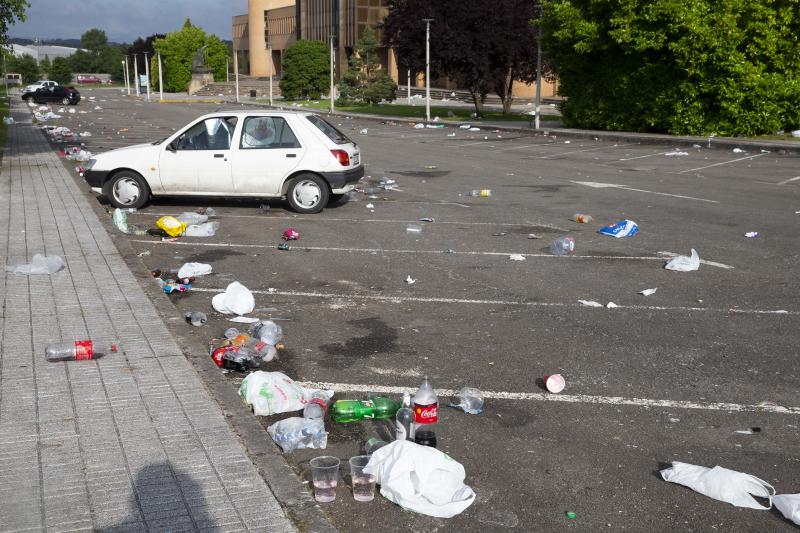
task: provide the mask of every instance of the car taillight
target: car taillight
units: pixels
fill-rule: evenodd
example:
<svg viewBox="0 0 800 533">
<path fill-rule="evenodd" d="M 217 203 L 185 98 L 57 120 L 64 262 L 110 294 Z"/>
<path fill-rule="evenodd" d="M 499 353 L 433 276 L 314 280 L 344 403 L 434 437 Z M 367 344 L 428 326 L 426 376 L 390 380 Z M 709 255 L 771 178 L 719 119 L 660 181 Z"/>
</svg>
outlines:
<svg viewBox="0 0 800 533">
<path fill-rule="evenodd" d="M 348 153 L 345 150 L 335 149 L 330 151 L 333 155 L 339 162 L 343 166 L 350 166 L 350 158 Z"/>
</svg>

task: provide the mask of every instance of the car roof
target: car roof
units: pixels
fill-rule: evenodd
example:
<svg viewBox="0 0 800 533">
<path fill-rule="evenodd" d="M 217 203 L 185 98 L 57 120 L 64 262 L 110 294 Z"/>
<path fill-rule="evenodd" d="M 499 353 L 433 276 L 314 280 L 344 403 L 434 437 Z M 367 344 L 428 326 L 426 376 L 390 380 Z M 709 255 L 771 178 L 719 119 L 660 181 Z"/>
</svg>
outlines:
<svg viewBox="0 0 800 533">
<path fill-rule="evenodd" d="M 307 111 L 296 111 L 251 109 L 247 110 L 235 109 L 237 110 L 226 110 L 218 111 L 204 115 L 197 118 L 210 118 L 226 116 L 235 116 L 239 117 L 252 116 L 307 116 L 314 113 Z"/>
</svg>

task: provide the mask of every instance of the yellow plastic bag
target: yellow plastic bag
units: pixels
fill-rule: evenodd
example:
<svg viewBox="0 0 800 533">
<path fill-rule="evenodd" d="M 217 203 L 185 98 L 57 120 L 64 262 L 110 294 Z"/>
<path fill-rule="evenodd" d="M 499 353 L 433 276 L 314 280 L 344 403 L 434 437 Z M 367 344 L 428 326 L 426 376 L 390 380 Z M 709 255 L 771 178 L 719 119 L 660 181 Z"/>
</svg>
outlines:
<svg viewBox="0 0 800 533">
<path fill-rule="evenodd" d="M 163 216 L 156 221 L 156 226 L 166 232 L 169 236 L 174 237 L 180 236 L 185 231 L 187 226 L 175 217 L 169 216 Z"/>
</svg>

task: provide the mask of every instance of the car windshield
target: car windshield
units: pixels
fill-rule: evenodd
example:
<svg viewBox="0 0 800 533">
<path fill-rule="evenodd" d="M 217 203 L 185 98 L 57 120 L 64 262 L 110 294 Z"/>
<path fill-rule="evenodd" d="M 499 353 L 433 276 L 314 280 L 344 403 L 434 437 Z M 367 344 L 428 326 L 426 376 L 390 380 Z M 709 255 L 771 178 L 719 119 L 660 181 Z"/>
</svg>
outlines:
<svg viewBox="0 0 800 533">
<path fill-rule="evenodd" d="M 352 143 L 352 141 L 335 127 L 318 115 L 308 115 L 306 118 L 332 141 L 337 144 L 343 144 Z"/>
</svg>

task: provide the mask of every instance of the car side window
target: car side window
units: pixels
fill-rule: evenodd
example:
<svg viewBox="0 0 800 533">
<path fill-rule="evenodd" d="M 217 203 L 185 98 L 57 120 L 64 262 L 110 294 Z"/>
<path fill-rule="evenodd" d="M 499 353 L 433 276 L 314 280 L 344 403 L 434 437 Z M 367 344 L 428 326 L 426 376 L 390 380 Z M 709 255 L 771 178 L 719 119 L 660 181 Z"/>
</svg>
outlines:
<svg viewBox="0 0 800 533">
<path fill-rule="evenodd" d="M 180 150 L 226 150 L 230 149 L 231 141 L 236 124 L 236 117 L 220 117 L 207 119 L 193 126 L 178 137 L 177 142 L 177 148 Z"/>
<path fill-rule="evenodd" d="M 285 119 L 278 117 L 247 117 L 244 121 L 244 125 L 240 143 L 240 149 L 264 149 L 287 148 L 299 148 L 300 144 Z"/>
</svg>

